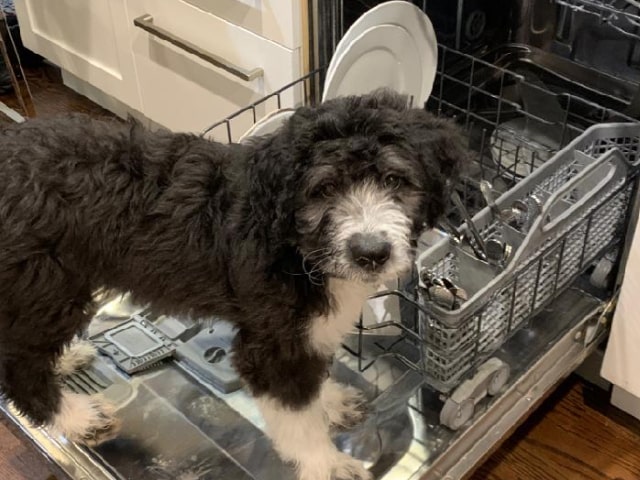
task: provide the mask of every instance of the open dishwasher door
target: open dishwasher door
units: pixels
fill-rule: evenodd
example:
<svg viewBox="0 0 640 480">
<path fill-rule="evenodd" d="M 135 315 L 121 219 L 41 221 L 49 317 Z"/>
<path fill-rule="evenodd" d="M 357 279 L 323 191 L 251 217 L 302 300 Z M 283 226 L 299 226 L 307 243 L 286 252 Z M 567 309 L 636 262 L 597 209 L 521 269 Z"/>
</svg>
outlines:
<svg viewBox="0 0 640 480">
<path fill-rule="evenodd" d="M 371 412 L 366 422 L 357 429 L 338 435 L 335 440 L 341 449 L 363 460 L 377 479 L 461 479 L 468 473 L 564 378 L 581 363 L 603 337 L 605 329 L 592 329 L 602 322 L 605 302 L 577 288 L 571 288 L 562 294 L 532 321 L 529 328 L 519 330 L 493 354 L 510 366 L 511 375 L 500 391 L 474 398 L 471 418 L 455 431 L 441 424 L 442 396 L 424 383 L 423 376 L 407 366 L 407 359 L 419 360 L 419 353 L 408 341 L 402 346 L 391 346 L 398 338 L 388 335 L 353 335 L 337 357 L 332 374 L 337 380 L 357 386 L 370 400 Z M 123 426 L 118 438 L 91 449 L 78 446 L 43 429 L 34 428 L 7 406 L 2 407 L 44 454 L 61 467 L 70 478 L 82 480 L 161 479 L 295 479 L 293 469 L 279 460 L 263 430 L 264 425 L 250 397 L 235 386 L 224 365 L 214 363 L 209 372 L 199 372 L 188 359 L 174 356 L 127 375 L 110 358 L 100 355 L 91 367 L 67 379 L 69 388 L 102 393 L 115 404 Z M 152 334 L 164 342 L 183 329 L 178 320 L 168 325 L 165 319 L 135 313 L 128 319 L 101 316 L 92 324 L 92 334 L 96 335 L 130 326 L 132 321 L 146 334 Z M 214 322 L 192 337 L 215 335 L 216 329 L 226 333 L 225 323 Z M 214 358 L 205 351 L 198 351 L 197 342 L 187 346 L 204 359 Z M 218 337 L 219 349 L 226 349 Z M 226 393 L 220 385 L 230 387 Z"/>
<path fill-rule="evenodd" d="M 513 45 L 505 32 L 497 36 L 504 44 L 474 50 L 473 42 L 484 22 L 480 0 L 457 14 L 449 41 L 439 44 L 436 84 L 425 108 L 439 115 L 453 117 L 464 129 L 475 158 L 459 196 L 484 233 L 513 247 L 505 259 L 509 276 L 492 285 L 489 294 L 468 291 L 496 302 L 462 318 L 434 314 L 417 275 L 389 296 L 391 307 L 378 298 L 368 311 L 377 311 L 386 304 L 388 316 L 365 318 L 337 355 L 332 375 L 363 390 L 373 409 L 363 426 L 334 438 L 339 448 L 363 460 L 377 479 L 461 479 L 470 473 L 535 407 L 605 339 L 616 290 L 615 271 L 628 252 L 624 226 L 637 213 L 637 156 L 640 150 L 640 126 L 625 112 L 634 83 L 604 74 L 589 75 L 589 68 L 530 45 Z M 197 327 L 182 319 L 161 317 L 111 298 L 88 332 L 103 352 L 90 369 L 69 380 L 69 388 L 107 395 L 116 405 L 124 426 L 120 437 L 93 449 L 75 446 L 43 429 L 34 429 L 5 405 L 6 412 L 48 457 L 74 479 L 264 479 L 293 480 L 293 470 L 279 460 L 264 432 L 264 423 L 230 367 L 227 354 L 234 332 L 220 319 Z M 625 133 L 601 137 L 580 144 L 579 153 L 540 188 L 540 208 L 573 177 L 587 180 L 555 197 L 550 212 L 562 220 L 553 240 L 545 236 L 544 226 L 528 219 L 515 232 L 492 224 L 481 181 L 490 182 L 498 206 L 512 208 L 513 192 L 532 193 L 523 186 L 590 127 L 622 122 Z M 350 7 L 378 2 L 310 2 L 317 45 L 335 44 Z M 312 70 L 305 77 L 242 111 L 256 120 L 277 100 L 278 107 L 287 108 L 285 98 L 301 98 L 313 104 L 313 91 L 322 84 L 323 70 Z M 581 201 L 599 182 L 580 172 L 615 150 L 618 159 L 604 159 L 630 168 L 620 184 L 613 182 L 600 204 Z M 138 358 L 124 355 L 112 341 L 130 333 L 147 345 Z M 203 132 L 219 140 L 240 138 L 232 116 Z M 439 234 L 420 245 L 422 257 L 446 237 Z M 526 241 L 527 234 L 536 224 L 539 244 Z M 508 269 L 509 259 L 524 259 L 517 271 Z M 288 88 L 303 92 L 304 96 L 282 95 Z M 456 229 L 463 219 L 453 214 L 449 221 Z M 579 0 L 565 0 L 559 4 L 579 4 Z M 575 77 L 594 81 L 581 84 Z M 537 211 L 535 201 L 527 209 Z"/>
</svg>

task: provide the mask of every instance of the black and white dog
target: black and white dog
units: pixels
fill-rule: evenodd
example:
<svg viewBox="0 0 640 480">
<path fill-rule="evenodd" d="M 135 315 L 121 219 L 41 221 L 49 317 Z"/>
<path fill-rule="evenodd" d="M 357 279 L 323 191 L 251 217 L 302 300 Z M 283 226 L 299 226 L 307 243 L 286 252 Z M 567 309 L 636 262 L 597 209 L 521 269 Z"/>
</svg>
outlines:
<svg viewBox="0 0 640 480">
<path fill-rule="evenodd" d="M 136 300 L 168 314 L 227 318 L 240 329 L 234 349 L 234 363 L 261 410 L 275 448 L 285 460 L 295 462 L 301 479 L 314 480 L 370 478 L 361 463 L 335 449 L 330 437 L 330 427 L 353 424 L 361 413 L 359 393 L 326 377 L 332 355 L 357 318 L 364 301 L 380 283 L 409 269 L 418 232 L 442 215 L 450 189 L 466 156 L 461 136 L 453 124 L 419 109 L 407 109 L 405 98 L 387 91 L 338 99 L 313 108 L 300 108 L 278 132 L 244 145 L 222 145 L 193 135 L 149 131 L 134 123 L 104 122 L 77 115 L 33 121 L 0 130 L 0 387 L 5 398 L 36 425 L 47 425 L 74 441 L 94 443 L 110 436 L 114 428 L 113 411 L 100 397 L 83 396 L 61 389 L 59 378 L 88 363 L 95 351 L 86 343 L 71 343 L 77 332 L 87 325 L 94 311 L 93 292 L 103 288 L 131 292 Z"/>
</svg>

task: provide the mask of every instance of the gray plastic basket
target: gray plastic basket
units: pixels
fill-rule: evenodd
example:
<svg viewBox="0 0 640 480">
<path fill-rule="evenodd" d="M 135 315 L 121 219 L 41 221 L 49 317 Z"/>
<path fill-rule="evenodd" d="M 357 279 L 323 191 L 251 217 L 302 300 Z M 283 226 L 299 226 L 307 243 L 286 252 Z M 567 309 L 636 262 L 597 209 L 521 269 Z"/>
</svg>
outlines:
<svg viewBox="0 0 640 480">
<path fill-rule="evenodd" d="M 419 300 L 425 308 L 420 314 L 419 333 L 423 341 L 423 366 L 429 383 L 438 390 L 447 393 L 480 363 L 493 353 L 517 329 L 527 325 L 530 319 L 566 288 L 590 265 L 607 251 L 621 237 L 630 201 L 634 177 L 639 165 L 640 127 L 636 124 L 604 124 L 591 127 L 532 174 L 498 199 L 495 204 L 502 209 L 508 208 L 516 201 L 529 201 L 535 197 L 540 207 L 539 213 L 520 230 L 497 221 L 489 208 L 482 209 L 473 219 L 484 240 L 494 238 L 510 244 L 512 252 L 501 269 L 475 257 L 469 249 L 448 239 L 442 240 L 419 256 L 417 264 L 418 271 L 427 270 L 429 276 L 447 278 L 467 292 L 468 299 L 454 310 L 447 310 L 421 295 Z"/>
</svg>

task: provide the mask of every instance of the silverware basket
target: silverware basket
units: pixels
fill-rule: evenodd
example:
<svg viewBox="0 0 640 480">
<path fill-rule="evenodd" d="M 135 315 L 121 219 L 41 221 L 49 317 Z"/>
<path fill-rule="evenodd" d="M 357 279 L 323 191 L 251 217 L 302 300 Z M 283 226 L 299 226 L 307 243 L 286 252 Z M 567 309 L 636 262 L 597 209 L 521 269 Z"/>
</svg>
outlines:
<svg viewBox="0 0 640 480">
<path fill-rule="evenodd" d="M 524 326 L 584 271 L 609 250 L 618 238 L 622 238 L 633 186 L 632 178 L 638 172 L 640 132 L 636 124 L 606 124 L 591 127 L 532 174 L 496 200 L 499 209 L 507 209 L 516 202 L 530 202 L 532 198 L 540 207 L 534 218 L 528 220 L 525 227 L 518 228 L 499 221 L 488 207 L 477 213 L 473 220 L 484 241 L 497 240 L 511 251 L 501 268 L 478 258 L 463 245 L 444 238 L 417 258 L 417 269 L 421 273 L 419 335 L 422 340 L 422 368 L 428 383 L 437 390 L 446 393 L 458 385 L 462 379 L 491 355 L 518 329 Z M 466 292 L 466 300 L 448 309 L 427 298 L 424 278 L 444 278 Z"/>
</svg>

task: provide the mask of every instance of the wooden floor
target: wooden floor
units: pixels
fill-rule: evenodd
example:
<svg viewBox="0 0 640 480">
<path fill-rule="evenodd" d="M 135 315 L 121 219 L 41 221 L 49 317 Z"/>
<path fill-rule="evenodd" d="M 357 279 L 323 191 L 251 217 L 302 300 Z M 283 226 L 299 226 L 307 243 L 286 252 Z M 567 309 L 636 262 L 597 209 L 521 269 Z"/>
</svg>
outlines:
<svg viewBox="0 0 640 480">
<path fill-rule="evenodd" d="M 472 476 L 473 480 L 636 480 L 640 479 L 640 422 L 610 405 L 605 392 L 582 381 L 576 375 L 563 383 L 525 423 Z"/>
<path fill-rule="evenodd" d="M 572 376 L 562 384 L 522 426 L 470 477 L 474 480 L 640 480 L 640 422 L 610 406 L 605 393 Z M 8 425 L 6 420 L 0 420 L 0 480 L 63 480 L 62 476 L 21 435 Z M 46 67 L 27 72 L 35 109 L 40 116 L 72 111 L 82 111 L 95 116 L 108 117 L 112 115 L 61 85 L 59 74 L 52 68 Z M 0 96 L 0 100 L 10 105 L 17 105 L 13 98 Z M 0 114 L 0 126 L 9 121 Z"/>
<path fill-rule="evenodd" d="M 41 67 L 26 69 L 25 74 L 31 95 L 32 106 L 38 116 L 45 117 L 68 112 L 74 112 L 85 113 L 98 118 L 104 118 L 115 117 L 112 113 L 97 105 L 81 95 L 74 92 L 63 85 L 59 69 L 44 63 Z M 0 101 L 21 114 L 25 114 L 19 102 L 14 94 L 0 96 Z M 0 113 L 0 125 L 11 123 L 10 119 Z"/>
<path fill-rule="evenodd" d="M 0 416 L 0 479 L 5 480 L 61 480 L 65 478 L 61 475 L 52 473 L 58 469 L 49 464 L 43 455 L 27 442 L 8 420 Z"/>
</svg>

